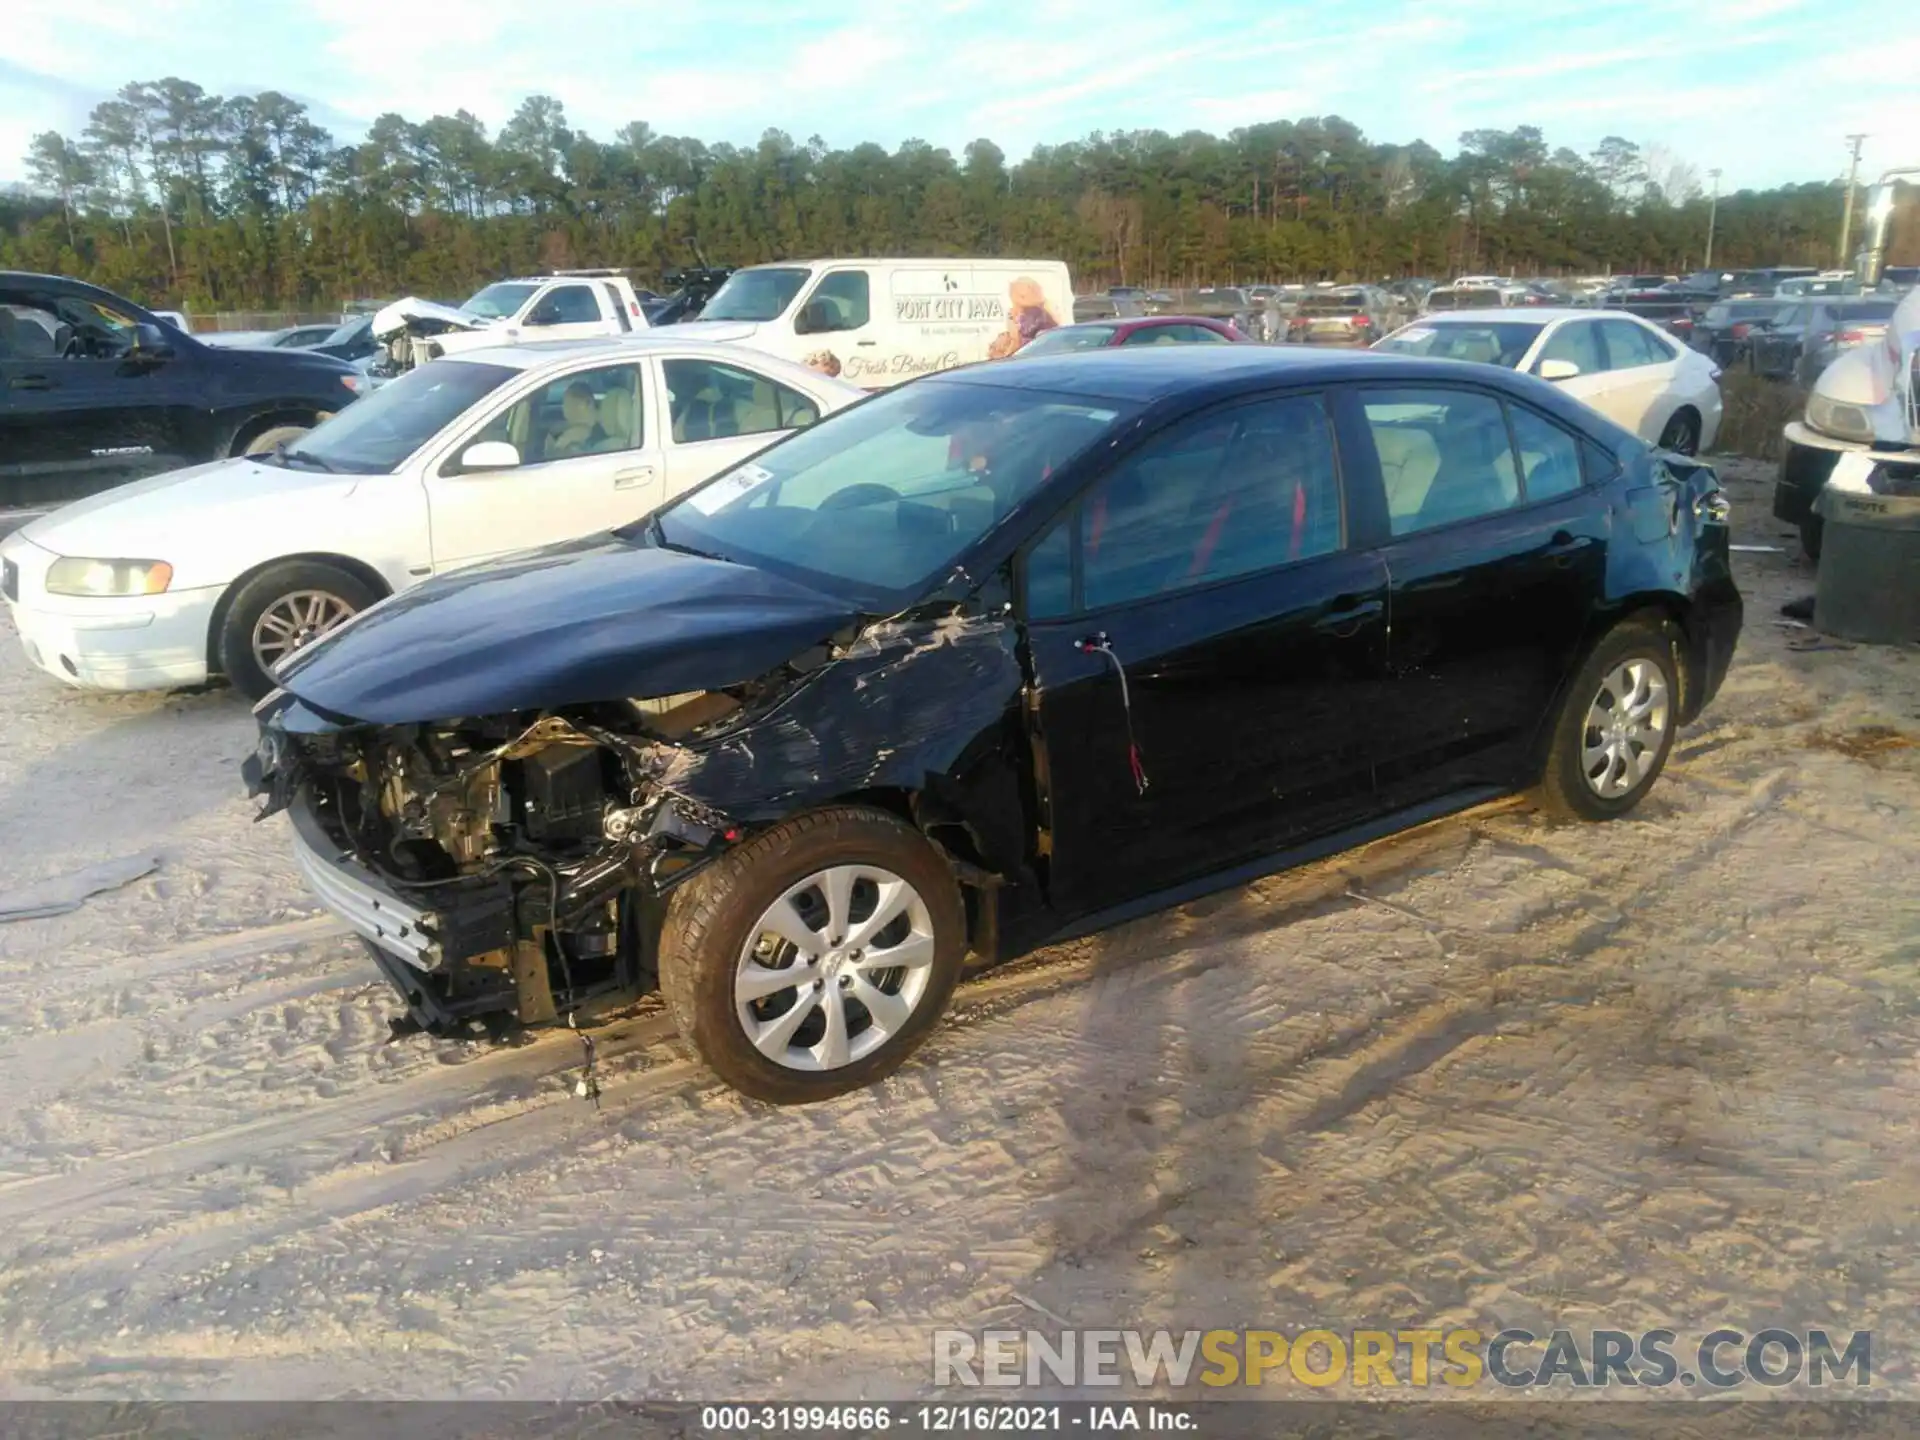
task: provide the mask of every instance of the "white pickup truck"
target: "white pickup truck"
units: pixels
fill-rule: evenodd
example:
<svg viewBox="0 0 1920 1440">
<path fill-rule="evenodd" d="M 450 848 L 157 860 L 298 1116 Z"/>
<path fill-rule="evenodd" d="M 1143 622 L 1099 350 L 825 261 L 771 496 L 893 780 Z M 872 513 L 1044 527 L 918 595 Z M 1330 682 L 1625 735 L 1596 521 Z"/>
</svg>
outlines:
<svg viewBox="0 0 1920 1440">
<path fill-rule="evenodd" d="M 640 301 L 624 272 L 608 269 L 566 271 L 499 281 L 486 286 L 456 308 L 410 296 L 378 310 L 371 325 L 374 338 L 387 348 L 392 370 L 405 370 L 448 353 L 523 340 L 570 339 L 628 333 L 649 328 Z"/>
</svg>

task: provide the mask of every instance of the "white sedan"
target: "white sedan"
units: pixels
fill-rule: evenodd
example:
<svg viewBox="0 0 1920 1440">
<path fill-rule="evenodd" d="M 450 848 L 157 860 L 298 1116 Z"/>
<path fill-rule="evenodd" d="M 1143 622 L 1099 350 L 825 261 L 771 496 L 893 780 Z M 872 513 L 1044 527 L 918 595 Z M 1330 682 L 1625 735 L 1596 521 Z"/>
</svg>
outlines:
<svg viewBox="0 0 1920 1440">
<path fill-rule="evenodd" d="M 139 481 L 57 509 L 0 542 L 0 585 L 30 660 L 49 674 L 76 686 L 123 691 L 191 685 L 222 673 L 250 697 L 267 693 L 276 662 L 348 616 L 428 576 L 503 554 L 602 531 L 630 522 L 788 433 L 866 396 L 857 388 L 777 357 L 663 334 L 492 348 L 462 354 L 407 373 L 271 455 L 224 460 Z"/>
<path fill-rule="evenodd" d="M 1685 346 L 1654 325 L 1624 311 L 1565 308 L 1529 308 L 1518 310 L 1431 313 L 1377 341 L 1374 350 L 1487 363 L 1525 371 L 1557 383 L 1569 394 L 1650 443 L 1690 456 L 1711 448 L 1721 420 L 1720 370 L 1708 357 Z"/>
</svg>

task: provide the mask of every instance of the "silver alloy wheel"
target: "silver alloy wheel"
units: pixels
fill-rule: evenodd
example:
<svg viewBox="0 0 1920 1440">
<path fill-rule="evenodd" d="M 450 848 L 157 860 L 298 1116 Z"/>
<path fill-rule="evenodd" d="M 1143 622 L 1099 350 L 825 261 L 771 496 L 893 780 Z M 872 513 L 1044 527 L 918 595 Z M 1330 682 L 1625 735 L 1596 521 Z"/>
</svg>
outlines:
<svg viewBox="0 0 1920 1440">
<path fill-rule="evenodd" d="M 907 880 L 876 866 L 846 864 L 818 871 L 789 888 L 768 907 L 749 933 L 737 963 L 734 990 L 737 1017 L 749 1041 L 764 1057 L 795 1071 L 832 1071 L 866 1058 L 905 1028 L 929 988 L 936 946 L 929 908 Z"/>
<path fill-rule="evenodd" d="M 355 613 L 356 607 L 338 595 L 321 590 L 298 590 L 282 596 L 265 608 L 254 625 L 251 644 L 254 656 L 261 669 L 271 674 L 278 663 L 314 639 L 330 630 Z"/>
<path fill-rule="evenodd" d="M 1657 665 L 1645 659 L 1627 659 L 1603 677 L 1586 719 L 1582 742 L 1582 772 L 1594 793 L 1604 799 L 1621 799 L 1643 781 L 1658 757 L 1671 720 L 1667 680 Z"/>
</svg>

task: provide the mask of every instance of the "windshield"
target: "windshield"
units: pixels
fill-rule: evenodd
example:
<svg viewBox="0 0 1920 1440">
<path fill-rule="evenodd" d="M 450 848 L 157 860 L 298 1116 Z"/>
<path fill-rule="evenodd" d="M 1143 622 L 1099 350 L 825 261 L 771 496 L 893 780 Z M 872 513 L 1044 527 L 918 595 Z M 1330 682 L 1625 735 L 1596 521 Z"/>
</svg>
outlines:
<svg viewBox="0 0 1920 1440">
<path fill-rule="evenodd" d="M 347 321 L 330 332 L 320 344 L 325 345 L 344 345 L 355 341 L 364 332 L 371 328 L 371 316 L 361 316 Z"/>
<path fill-rule="evenodd" d="M 1500 308 L 1501 302 L 1501 292 L 1492 288 L 1473 287 L 1461 289 L 1448 288 L 1435 290 L 1429 295 L 1427 303 L 1430 309 Z"/>
<path fill-rule="evenodd" d="M 757 268 L 737 272 L 726 281 L 702 309 L 700 319 L 757 322 L 771 321 L 783 314 L 805 283 L 810 272 L 801 268 Z"/>
<path fill-rule="evenodd" d="M 1039 354 L 1073 351 L 1104 347 L 1112 343 L 1117 328 L 1111 325 L 1084 324 L 1056 328 L 1038 335 L 1017 353 L 1023 358 Z"/>
<path fill-rule="evenodd" d="M 1007 518 L 1050 474 L 1108 434 L 1138 407 L 1007 387 L 923 380 L 879 395 L 825 419 L 685 496 L 658 515 L 659 537 L 668 545 L 751 564 L 887 605 L 907 599 L 949 568 L 957 556 Z"/>
<path fill-rule="evenodd" d="M 514 369 L 447 358 L 412 370 L 351 404 L 286 448 L 285 461 L 343 473 L 392 473 L 422 445 L 478 401 L 520 372 Z"/>
<path fill-rule="evenodd" d="M 1535 323 L 1492 321 L 1409 326 L 1383 339 L 1373 348 L 1398 354 L 1495 364 L 1511 368 L 1517 367 L 1541 332 L 1542 325 Z"/>
<path fill-rule="evenodd" d="M 468 314 L 481 319 L 499 319 L 508 318 L 517 313 L 538 287 L 531 283 L 501 282 L 487 286 L 471 297 L 459 308 Z"/>
</svg>

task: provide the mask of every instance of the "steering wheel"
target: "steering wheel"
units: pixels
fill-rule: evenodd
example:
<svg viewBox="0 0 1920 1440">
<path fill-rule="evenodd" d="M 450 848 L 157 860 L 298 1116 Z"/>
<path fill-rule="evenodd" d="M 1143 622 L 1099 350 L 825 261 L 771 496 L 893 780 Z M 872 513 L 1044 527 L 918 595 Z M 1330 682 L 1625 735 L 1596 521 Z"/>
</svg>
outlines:
<svg viewBox="0 0 1920 1440">
<path fill-rule="evenodd" d="M 838 510 L 897 501 L 901 499 L 900 494 L 890 486 L 876 482 L 863 482 L 846 487 L 824 500 L 817 508 L 821 511 Z"/>
<path fill-rule="evenodd" d="M 76 333 L 69 336 L 59 353 L 59 358 L 68 359 L 85 358 L 86 354 L 84 345 L 79 335 Z"/>
</svg>

